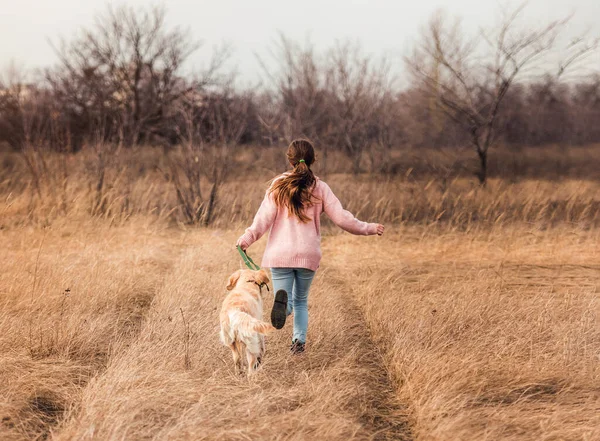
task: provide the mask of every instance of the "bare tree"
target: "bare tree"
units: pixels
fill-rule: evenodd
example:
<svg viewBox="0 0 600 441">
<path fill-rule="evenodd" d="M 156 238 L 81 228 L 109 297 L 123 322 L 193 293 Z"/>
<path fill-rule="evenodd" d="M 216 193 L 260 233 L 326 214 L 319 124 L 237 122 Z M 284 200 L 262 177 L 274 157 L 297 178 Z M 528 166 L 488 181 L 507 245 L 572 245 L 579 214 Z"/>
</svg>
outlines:
<svg viewBox="0 0 600 441">
<path fill-rule="evenodd" d="M 588 83 L 583 83 L 576 85 L 574 93 L 574 110 L 579 115 L 575 120 L 575 131 L 577 142 L 583 144 L 597 142 L 600 138 L 600 72 L 590 77 Z"/>
<path fill-rule="evenodd" d="M 308 42 L 303 46 L 280 34 L 277 43 L 270 50 L 271 59 L 275 62 L 274 66 L 259 58 L 265 75 L 269 82 L 273 87 L 278 98 L 280 121 L 269 120 L 269 125 L 281 127 L 281 131 L 285 141 L 290 142 L 294 137 L 305 136 L 317 141 L 328 121 L 326 102 L 327 98 L 324 87 L 324 70 L 321 62 L 312 44 Z M 263 116 L 264 122 L 269 118 Z"/>
<path fill-rule="evenodd" d="M 237 145 L 247 126 L 247 113 L 252 101 L 250 95 L 237 94 L 229 84 L 220 90 L 201 94 L 197 92 L 192 93 L 180 103 L 179 111 L 183 121 L 183 129 L 180 135 L 180 148 L 169 155 L 169 173 L 164 176 L 173 184 L 182 213 L 187 223 L 207 226 L 212 222 L 217 204 L 218 191 L 229 175 L 232 161 L 231 155 L 233 146 Z M 204 187 L 209 184 L 210 190 L 207 196 Z"/>
<path fill-rule="evenodd" d="M 16 149 L 20 150 L 22 157 L 31 177 L 31 196 L 29 208 L 31 214 L 38 203 L 45 202 L 65 213 L 67 209 L 67 195 L 68 170 L 65 155 L 53 155 L 48 146 L 62 144 L 61 152 L 69 152 L 68 134 L 56 122 L 56 111 L 55 104 L 50 93 L 33 81 L 33 74 L 13 61 L 0 74 L 0 140 L 5 140 Z"/>
<path fill-rule="evenodd" d="M 175 102 L 188 90 L 197 86 L 183 81 L 178 74 L 184 62 L 201 44 L 193 39 L 188 32 L 176 27 L 168 29 L 165 22 L 166 11 L 162 6 L 143 9 L 122 6 L 115 9 L 109 6 L 105 14 L 99 16 L 93 28 L 86 30 L 69 42 L 63 41 L 57 52 L 61 62 L 60 69 L 47 72 L 47 78 L 53 86 L 57 96 L 63 100 L 66 108 L 76 115 L 85 116 L 91 125 L 104 127 L 111 133 L 121 133 L 125 144 L 135 144 L 164 129 L 165 118 Z M 120 127 L 116 131 L 113 126 Z"/>
<path fill-rule="evenodd" d="M 328 148 L 327 137 L 333 126 L 331 115 L 328 106 L 329 97 L 325 85 L 326 77 L 323 57 L 319 56 L 314 47 L 308 40 L 303 46 L 281 34 L 278 40 L 269 50 L 270 59 L 259 58 L 267 84 L 267 93 L 263 95 L 258 113 L 265 137 L 271 142 L 290 142 L 293 138 L 306 137 L 317 143 L 321 152 L 321 162 L 326 169 Z"/>
<path fill-rule="evenodd" d="M 0 73 L 0 129 L 2 133 L 1 139 L 10 143 L 14 148 L 21 149 L 27 144 L 31 143 L 33 137 L 43 134 L 44 119 L 40 108 L 43 107 L 39 88 L 30 81 L 30 73 L 21 65 L 13 60 L 4 67 Z"/>
<path fill-rule="evenodd" d="M 335 45 L 337 46 L 329 52 L 327 70 L 328 109 L 333 119 L 334 130 L 328 141 L 343 148 L 352 158 L 353 172 L 358 174 L 361 170 L 361 160 L 364 151 L 373 152 L 383 147 L 385 151 L 390 148 L 393 123 L 389 121 L 389 106 L 392 94 L 390 70 L 389 65 L 385 59 L 378 63 L 368 56 L 363 54 L 360 45 L 348 41 Z M 371 163 L 375 160 L 371 155 Z"/>
<path fill-rule="evenodd" d="M 440 109 L 467 133 L 479 159 L 480 165 L 478 177 L 482 185 L 486 183 L 488 150 L 499 139 L 498 121 L 502 104 L 508 92 L 516 82 L 541 74 L 548 74 L 551 55 L 557 55 L 558 39 L 570 18 L 557 20 L 538 26 L 522 28 L 517 25 L 524 7 L 522 6 L 511 12 L 505 12 L 499 25 L 492 30 L 483 30 L 470 39 L 462 32 L 460 21 L 449 22 L 443 13 L 436 13 L 423 31 L 420 42 L 409 57 L 405 59 L 417 85 L 436 101 Z M 555 76 L 561 76 L 568 69 L 578 65 L 595 47 L 595 43 L 589 44 L 580 38 L 570 45 L 567 55 L 559 64 Z"/>
<path fill-rule="evenodd" d="M 363 53 L 359 44 L 348 41 L 339 43 L 331 49 L 319 54 L 310 43 L 301 45 L 281 35 L 271 54 L 275 65 L 261 61 L 265 75 L 272 87 L 270 100 L 263 98 L 259 115 L 268 140 L 283 139 L 289 142 L 293 137 L 304 136 L 318 143 L 326 163 L 328 147 L 339 148 L 353 157 L 353 172 L 358 173 L 361 169 L 362 154 L 372 149 L 385 154 L 392 140 L 395 124 L 385 112 L 394 100 L 389 65 L 384 59 L 379 63 Z M 373 163 L 376 155 L 369 155 Z"/>
</svg>

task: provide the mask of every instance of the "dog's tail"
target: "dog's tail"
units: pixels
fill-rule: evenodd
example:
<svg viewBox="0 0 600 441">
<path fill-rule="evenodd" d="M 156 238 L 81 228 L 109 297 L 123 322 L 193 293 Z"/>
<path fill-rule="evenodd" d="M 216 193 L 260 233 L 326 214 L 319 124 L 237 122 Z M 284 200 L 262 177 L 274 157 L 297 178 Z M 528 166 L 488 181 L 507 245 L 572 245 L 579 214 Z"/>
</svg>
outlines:
<svg viewBox="0 0 600 441">
<path fill-rule="evenodd" d="M 271 324 L 255 318 L 247 313 L 240 311 L 233 311 L 230 316 L 230 320 L 232 327 L 242 334 L 258 333 L 264 335 L 268 334 L 276 330 Z"/>
</svg>

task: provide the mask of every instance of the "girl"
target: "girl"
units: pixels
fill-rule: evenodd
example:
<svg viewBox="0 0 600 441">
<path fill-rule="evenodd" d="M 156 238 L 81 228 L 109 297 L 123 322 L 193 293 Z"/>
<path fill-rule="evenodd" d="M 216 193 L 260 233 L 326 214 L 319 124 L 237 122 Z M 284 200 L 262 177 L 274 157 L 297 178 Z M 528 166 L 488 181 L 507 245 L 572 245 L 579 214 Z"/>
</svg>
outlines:
<svg viewBox="0 0 600 441">
<path fill-rule="evenodd" d="M 298 139 L 291 143 L 287 152 L 287 158 L 293 169 L 275 178 L 272 182 L 251 225 L 236 242 L 244 251 L 270 229 L 267 245 L 263 256 L 262 265 L 271 269 L 273 285 L 276 295 L 271 317 L 273 326 L 280 330 L 284 325 L 287 315 L 294 313 L 294 324 L 291 351 L 295 354 L 304 352 L 308 322 L 307 302 L 310 286 L 321 259 L 320 236 L 320 215 L 324 211 L 336 225 L 353 234 L 360 235 L 383 235 L 384 226 L 376 223 L 368 223 L 357 220 L 350 212 L 344 210 L 340 202 L 326 183 L 315 176 L 310 168 L 315 160 L 314 148 L 308 140 Z"/>
</svg>

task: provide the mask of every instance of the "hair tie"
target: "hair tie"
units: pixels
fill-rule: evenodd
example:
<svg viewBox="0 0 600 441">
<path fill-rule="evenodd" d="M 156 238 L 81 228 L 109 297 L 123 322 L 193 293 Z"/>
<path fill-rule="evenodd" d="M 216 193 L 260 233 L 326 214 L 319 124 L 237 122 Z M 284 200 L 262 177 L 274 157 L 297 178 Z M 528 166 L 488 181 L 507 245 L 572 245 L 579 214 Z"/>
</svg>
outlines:
<svg viewBox="0 0 600 441">
<path fill-rule="evenodd" d="M 305 160 L 303 159 L 301 159 L 297 162 L 300 163 L 305 163 Z"/>
</svg>

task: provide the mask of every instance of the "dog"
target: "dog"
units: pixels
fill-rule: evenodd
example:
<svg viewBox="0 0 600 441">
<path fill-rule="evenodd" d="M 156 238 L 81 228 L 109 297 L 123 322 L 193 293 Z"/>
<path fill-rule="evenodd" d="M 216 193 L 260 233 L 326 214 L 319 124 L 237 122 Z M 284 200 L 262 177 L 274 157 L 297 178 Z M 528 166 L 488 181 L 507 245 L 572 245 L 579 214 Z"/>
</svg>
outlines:
<svg viewBox="0 0 600 441">
<path fill-rule="evenodd" d="M 270 281 L 266 272 L 262 269 L 257 271 L 247 270 L 239 270 L 233 273 L 229 278 L 226 290 L 231 291 L 224 300 L 220 314 L 220 338 L 223 344 L 231 349 L 236 372 L 240 372 L 243 364 L 242 359 L 245 353 L 248 367 L 247 372 L 248 377 L 255 372 L 261 363 L 265 352 L 265 335 L 276 329 L 270 324 L 262 321 L 263 306 L 262 289 Z"/>
</svg>

